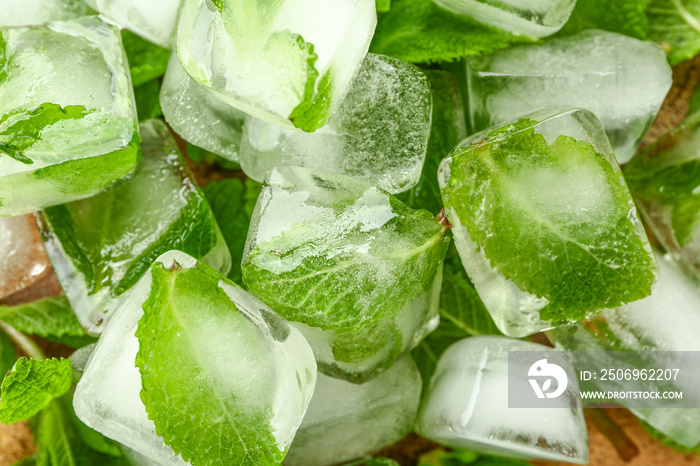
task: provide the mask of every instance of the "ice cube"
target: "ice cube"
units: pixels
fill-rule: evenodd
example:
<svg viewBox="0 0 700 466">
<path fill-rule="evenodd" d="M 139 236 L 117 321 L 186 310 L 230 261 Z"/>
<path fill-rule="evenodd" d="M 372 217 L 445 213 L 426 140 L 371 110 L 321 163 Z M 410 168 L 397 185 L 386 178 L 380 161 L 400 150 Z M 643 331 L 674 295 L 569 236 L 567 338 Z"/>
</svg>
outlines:
<svg viewBox="0 0 700 466">
<path fill-rule="evenodd" d="M 0 26 L 9 26 L 13 27 L 22 26 L 36 26 L 45 24 L 54 21 L 60 21 L 78 18 L 84 16 L 94 14 L 94 13 L 83 0 L 0 0 Z"/>
<path fill-rule="evenodd" d="M 49 260 L 44 250 L 41 238 L 33 217 L 28 215 L 5 218 L 0 218 L 0 300 L 34 284 L 50 270 Z"/>
<path fill-rule="evenodd" d="M 0 28 L 5 54 L 0 53 L 0 66 L 7 74 L 0 92 L 0 211 L 0 216 L 16 215 L 94 195 L 133 170 L 139 158 L 137 122 L 128 66 L 118 30 L 95 17 L 86 17 L 77 20 L 51 23 L 45 27 L 31 28 Z"/>
<path fill-rule="evenodd" d="M 493 336 L 486 336 L 463 339 L 449 347 L 441 357 L 431 381 L 429 390 L 418 415 L 417 432 L 427 438 L 453 448 L 472 450 L 492 454 L 525 458 L 537 458 L 583 464 L 588 462 L 588 440 L 587 431 L 575 384 L 570 381 L 563 395 L 571 407 L 509 408 L 508 352 L 513 351 L 546 351 L 551 349 L 534 343 Z M 564 368 L 568 372 L 572 372 L 571 368 Z"/>
<path fill-rule="evenodd" d="M 96 10 L 109 21 L 122 28 L 128 29 L 154 43 L 163 47 L 169 48 L 173 42 L 178 10 L 181 0 L 84 0 L 88 5 Z"/>
<path fill-rule="evenodd" d="M 413 428 L 419 403 L 422 383 L 420 374 L 411 356 L 406 356 L 373 380 L 359 385 L 319 374 L 315 390 L 308 410 L 285 459 L 285 465 L 322 466 L 343 463 L 369 455 L 400 440 Z"/>
<path fill-rule="evenodd" d="M 700 207 L 700 126 L 700 112 L 696 112 L 684 122 L 654 144 L 639 154 L 625 167 L 624 174 L 641 214 L 649 228 L 659 242 L 687 275 L 700 285 Z"/>
<path fill-rule="evenodd" d="M 182 67 L 174 52 L 170 59 L 167 71 L 163 80 L 160 96 L 160 102 L 165 119 L 173 130 L 185 140 L 197 146 L 233 161 L 238 161 L 241 138 L 241 131 L 246 114 L 217 98 L 212 92 L 189 77 Z"/>
<path fill-rule="evenodd" d="M 228 384 L 235 394 L 232 399 L 238 409 L 245 409 L 247 404 L 268 400 L 269 427 L 285 449 L 289 445 L 309 403 L 315 382 L 316 369 L 311 350 L 301 334 L 236 285 L 221 276 L 219 280 L 212 279 L 211 285 L 229 297 L 240 313 L 231 316 L 237 325 L 218 319 L 212 321 L 202 318 L 206 313 L 188 323 L 190 327 L 187 336 L 171 335 L 174 342 L 194 337 L 194 343 L 204 355 L 220 355 L 223 348 L 236 347 L 232 357 L 203 358 L 199 369 L 205 376 L 192 387 L 201 391 L 210 383 Z M 141 373 L 134 363 L 141 344 L 134 334 L 144 313 L 142 307 L 151 292 L 153 278 L 150 269 L 139 282 L 119 309 L 101 337 L 76 388 L 73 404 L 77 415 L 84 423 L 106 436 L 121 443 L 162 466 L 187 464 L 157 435 L 154 422 L 150 420 L 140 396 L 142 389 Z M 175 261 L 184 271 L 204 266 L 180 251 L 170 251 L 158 258 L 156 262 L 169 268 Z M 255 340 L 256 349 L 263 347 L 264 351 L 253 352 L 238 342 Z M 236 327 L 242 335 L 230 334 L 230 327 Z M 232 448 L 237 446 L 235 439 L 230 439 Z M 255 393 L 256 400 L 250 400 L 251 393 Z"/>
<path fill-rule="evenodd" d="M 663 257 L 657 252 L 657 258 L 660 270 L 658 283 L 649 297 L 602 313 L 593 319 L 575 327 L 557 329 L 550 332 L 550 338 L 560 348 L 571 351 L 700 351 L 700 341 L 697 336 L 700 325 L 700 295 L 696 286 L 675 269 L 668 257 Z M 690 408 L 683 409 L 671 408 L 637 408 L 631 410 L 639 417 L 680 444 L 692 448 L 700 443 L 700 409 Z M 605 353 L 595 353 L 595 360 L 590 362 L 597 367 L 611 367 L 620 368 L 620 361 L 612 361 L 614 366 L 606 365 Z M 684 387 L 677 385 L 666 388 L 673 391 L 684 391 L 684 398 L 698 396 L 697 386 Z M 644 382 L 636 381 L 636 390 L 656 392 L 659 388 L 659 381 Z M 674 364 L 666 367 L 681 367 Z M 677 364 L 683 364 L 683 360 L 679 360 Z M 646 383 L 646 389 L 641 385 Z"/>
<path fill-rule="evenodd" d="M 632 157 L 657 113 L 672 83 L 671 69 L 662 48 L 657 44 L 606 31 L 586 30 L 576 35 L 549 40 L 545 43 L 512 47 L 485 57 L 469 59 L 467 68 L 471 125 L 476 130 L 481 130 L 507 121 L 546 106 L 573 106 L 590 110 L 599 118 L 608 135 L 619 163 L 625 163 Z"/>
<path fill-rule="evenodd" d="M 418 344 L 422 338 L 436 327 L 443 258 L 448 244 L 444 228 L 435 221 L 431 212 L 410 209 L 388 193 L 357 179 L 333 173 L 295 167 L 278 167 L 270 172 L 268 183 L 262 189 L 251 223 L 243 259 L 243 279 L 249 290 L 302 331 L 314 350 L 320 369 L 327 374 L 359 383 L 377 375 Z"/>
<path fill-rule="evenodd" d="M 431 98 L 429 82 L 423 73 L 415 66 L 398 59 L 374 54 L 368 54 L 339 109 L 326 126 L 312 134 L 282 128 L 254 118 L 249 118 L 244 126 L 241 147 L 241 167 L 248 176 L 258 181 L 264 181 L 267 171 L 275 166 L 286 165 L 321 169 L 360 178 L 391 193 L 406 191 L 418 183 L 425 159 L 431 120 Z"/>
<path fill-rule="evenodd" d="M 508 336 L 522 337 L 544 329 L 573 322 L 606 308 L 611 308 L 648 296 L 654 279 L 656 264 L 646 236 L 605 134 L 596 117 L 587 110 L 559 109 L 528 115 L 518 121 L 476 134 L 466 139 L 439 165 L 439 176 L 443 199 L 458 251 L 471 280 L 499 329 Z"/>
<path fill-rule="evenodd" d="M 46 209 L 39 217 L 46 248 L 60 283 L 80 321 L 90 334 L 99 335 L 116 309 L 157 256 L 172 249 L 178 249 L 199 259 L 223 273 L 228 273 L 231 266 L 230 254 L 207 201 L 186 167 L 186 163 L 165 124 L 159 120 L 151 120 L 141 125 L 143 156 L 133 174 L 102 193 L 90 198 Z"/>
<path fill-rule="evenodd" d="M 469 16 L 483 23 L 536 39 L 551 35 L 558 31 L 568 20 L 574 8 L 576 0 L 434 0 L 436 4 L 455 13 Z"/>
<path fill-rule="evenodd" d="M 339 106 L 348 89 L 352 78 L 366 54 L 376 23 L 375 3 L 371 0 L 254 0 L 249 0 L 244 3 L 227 0 L 212 2 L 205 0 L 183 0 L 177 34 L 177 54 L 186 72 L 198 82 L 210 88 L 231 105 L 260 119 L 288 128 L 296 127 L 311 132 L 324 125 Z"/>
</svg>

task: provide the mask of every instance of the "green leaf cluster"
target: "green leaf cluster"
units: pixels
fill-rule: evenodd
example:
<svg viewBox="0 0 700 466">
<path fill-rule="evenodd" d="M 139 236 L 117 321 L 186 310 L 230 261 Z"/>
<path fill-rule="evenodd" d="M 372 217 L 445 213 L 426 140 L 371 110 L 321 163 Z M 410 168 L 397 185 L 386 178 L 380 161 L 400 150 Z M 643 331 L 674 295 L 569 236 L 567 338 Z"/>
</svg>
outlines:
<svg viewBox="0 0 700 466">
<path fill-rule="evenodd" d="M 649 31 L 649 21 L 645 11 L 647 0 L 577 0 L 576 5 L 569 20 L 558 34 L 561 35 L 577 33 L 584 29 L 600 29 L 623 34 L 639 39 L 646 39 Z"/>
<path fill-rule="evenodd" d="M 673 65 L 692 58 L 700 52 L 700 0 L 649 0 L 646 11 L 649 19 L 649 29 L 648 38 L 660 43 L 665 50 L 671 64 Z"/>
</svg>

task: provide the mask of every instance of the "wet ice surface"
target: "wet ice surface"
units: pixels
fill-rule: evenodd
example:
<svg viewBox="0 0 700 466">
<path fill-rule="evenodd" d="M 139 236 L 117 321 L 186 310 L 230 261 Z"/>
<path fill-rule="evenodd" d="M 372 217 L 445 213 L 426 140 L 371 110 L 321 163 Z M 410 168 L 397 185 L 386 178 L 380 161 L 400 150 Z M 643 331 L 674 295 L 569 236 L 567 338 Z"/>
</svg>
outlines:
<svg viewBox="0 0 700 466">
<path fill-rule="evenodd" d="M 41 278 L 51 268 L 38 231 L 34 219 L 31 215 L 25 215 L 0 219 L 0 299 L 4 298 L 30 286 Z"/>
<path fill-rule="evenodd" d="M 319 374 L 315 390 L 309 407 L 284 463 L 289 466 L 323 466 L 341 463 L 366 456 L 398 441 L 412 430 L 418 407 L 422 383 L 419 371 L 409 355 L 394 364 L 390 369 L 368 382 L 359 385 Z"/>
<path fill-rule="evenodd" d="M 440 358 L 417 422 L 417 431 L 420 435 L 453 448 L 472 450 L 498 455 L 526 458 L 538 458 L 584 464 L 588 461 L 588 442 L 586 426 L 580 404 L 575 402 L 579 392 L 571 383 L 562 396 L 570 398 L 572 408 L 508 408 L 508 351 L 546 351 L 550 348 L 533 343 L 492 336 L 464 339 L 452 345 Z"/>
<path fill-rule="evenodd" d="M 184 139 L 190 143 L 233 161 L 238 161 L 242 127 L 246 114 L 224 102 L 194 80 L 185 72 L 174 53 L 172 54 L 161 88 L 160 101 L 165 119 L 173 130 Z"/>
<path fill-rule="evenodd" d="M 150 41 L 163 47 L 169 47 L 173 39 L 177 16 L 178 8 L 181 2 L 180 0 L 85 0 L 85 2 L 109 20 L 122 28 L 128 29 L 140 35 Z"/>
<path fill-rule="evenodd" d="M 511 120 L 542 107 L 563 105 L 589 109 L 599 118 L 609 137 L 619 163 L 626 163 L 633 155 L 656 115 L 672 83 L 671 70 L 662 48 L 656 43 L 638 40 L 624 35 L 598 30 L 588 30 L 576 35 L 550 40 L 543 44 L 512 47 L 489 56 L 469 60 L 467 73 L 470 91 L 470 104 L 471 120 L 475 129 L 479 130 Z"/>
<path fill-rule="evenodd" d="M 94 13 L 83 0 L 0 0 L 0 26 L 35 26 L 44 24 L 49 22 L 73 19 Z"/>
<path fill-rule="evenodd" d="M 455 13 L 470 16 L 479 21 L 496 27 L 534 38 L 541 38 L 555 33 L 566 23 L 575 6 L 575 0 L 433 0 L 440 6 Z"/>
<path fill-rule="evenodd" d="M 244 126 L 241 147 L 241 166 L 248 176 L 262 182 L 269 169 L 279 165 L 299 166 L 326 170 L 360 178 L 391 193 L 398 193 L 411 188 L 419 181 L 425 157 L 430 130 L 432 104 L 428 80 L 418 68 L 398 59 L 369 53 L 352 83 L 347 96 L 328 124 L 314 133 L 285 129 L 251 117 Z"/>
<path fill-rule="evenodd" d="M 235 107 L 260 119 L 289 128 L 296 127 L 289 119 L 298 117 L 297 128 L 305 117 L 315 121 L 305 126 L 312 131 L 326 122 L 326 117 L 335 112 L 348 89 L 351 80 L 367 52 L 376 22 L 376 10 L 373 0 L 277 0 L 273 2 L 258 0 L 248 1 L 241 9 L 231 0 L 222 0 L 223 12 L 207 0 L 184 0 L 177 31 L 177 54 L 187 73 L 197 81 L 211 88 L 224 100 Z M 295 109 L 307 99 L 306 88 L 311 78 L 316 82 L 316 89 L 323 95 L 302 118 L 300 109 L 295 113 Z M 312 45 L 317 58 L 312 64 L 319 75 L 311 75 L 308 60 Z"/>
</svg>

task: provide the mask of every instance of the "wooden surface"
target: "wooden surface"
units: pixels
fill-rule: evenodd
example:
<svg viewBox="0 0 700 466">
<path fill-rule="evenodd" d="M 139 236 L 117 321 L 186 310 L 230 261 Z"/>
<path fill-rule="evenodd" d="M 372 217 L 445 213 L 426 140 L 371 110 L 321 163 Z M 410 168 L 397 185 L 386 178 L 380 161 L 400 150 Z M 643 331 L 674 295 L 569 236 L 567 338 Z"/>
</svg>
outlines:
<svg viewBox="0 0 700 466">
<path fill-rule="evenodd" d="M 684 466 L 689 465 L 700 466 L 700 457 L 678 453 L 654 440 L 641 426 L 635 416 L 623 409 L 607 409 L 603 412 L 621 429 L 628 442 L 626 453 L 628 458 L 623 460 L 618 451 L 591 419 L 587 419 L 590 445 L 590 466 Z M 669 93 L 659 114 L 644 140 L 643 147 L 657 139 L 683 120 L 687 113 L 689 99 L 700 81 L 700 56 L 674 67 L 674 85 Z M 9 466 L 18 460 L 33 453 L 35 448 L 31 431 L 25 421 L 10 426 L 0 425 L 0 466 Z M 410 466 L 417 465 L 419 456 L 437 447 L 437 445 L 415 435 L 411 435 L 397 444 L 382 450 L 381 454 L 396 459 L 401 465 Z M 60 289 L 54 275 L 50 273 L 30 289 L 5 299 L 3 303 L 10 304 L 23 302 L 60 293 Z M 204 183 L 212 179 L 221 178 L 219 174 L 193 167 L 196 175 Z M 41 342 L 48 355 L 67 356 L 65 348 Z M 538 466 L 550 466 L 569 464 L 550 462 L 532 462 Z"/>
</svg>

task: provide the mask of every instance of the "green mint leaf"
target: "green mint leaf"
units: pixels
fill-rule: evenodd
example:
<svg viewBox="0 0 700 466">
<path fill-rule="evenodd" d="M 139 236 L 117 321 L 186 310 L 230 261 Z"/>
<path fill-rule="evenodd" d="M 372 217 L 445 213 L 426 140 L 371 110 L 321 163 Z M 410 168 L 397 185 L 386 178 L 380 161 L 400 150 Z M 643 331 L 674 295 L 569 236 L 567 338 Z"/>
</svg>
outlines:
<svg viewBox="0 0 700 466">
<path fill-rule="evenodd" d="M 388 12 L 391 8 L 391 0 L 377 0 L 376 3 L 376 8 L 378 12 Z"/>
<path fill-rule="evenodd" d="M 424 72 L 430 81 L 433 105 L 431 129 L 425 161 L 419 182 L 415 187 L 395 196 L 410 207 L 418 209 L 425 209 L 436 214 L 442 208 L 442 201 L 437 177 L 438 167 L 443 158 L 447 156 L 456 145 L 466 137 L 466 123 L 461 94 L 458 81 L 450 72 L 428 70 Z"/>
<path fill-rule="evenodd" d="M 4 332 L 0 331 L 0 378 L 4 378 L 7 373 L 14 365 L 18 357 L 11 340 Z"/>
<path fill-rule="evenodd" d="M 69 359 L 51 359 L 43 361 L 21 357 L 15 364 L 2 383 L 0 395 L 0 421 L 4 424 L 10 424 L 27 419 L 39 412 L 53 400 L 68 392 L 72 383 L 72 372 Z"/>
<path fill-rule="evenodd" d="M 131 462 L 119 452 L 119 456 L 105 454 L 93 449 L 86 443 L 78 432 L 81 429 L 89 429 L 76 417 L 72 407 L 72 393 L 67 394 L 50 402 L 39 414 L 30 420 L 30 425 L 32 429 L 37 447 L 36 456 L 36 466 L 132 466 Z M 93 431 L 95 436 L 101 435 Z M 106 438 L 104 442 L 110 442 Z"/>
<path fill-rule="evenodd" d="M 270 424 L 272 403 L 263 393 L 257 403 L 238 393 L 242 400 L 219 378 L 222 367 L 211 360 L 219 357 L 234 358 L 247 356 L 238 354 L 243 347 L 255 354 L 263 354 L 270 349 L 263 341 L 259 332 L 237 308 L 219 284 L 221 276 L 212 269 L 200 263 L 189 269 L 182 269 L 177 263 L 168 269 L 156 262 L 151 269 L 153 281 L 149 298 L 143 305 L 144 313 L 135 332 L 141 346 L 135 362 L 141 373 L 143 386 L 141 397 L 158 433 L 175 453 L 197 465 L 280 464 L 286 452 L 280 451 Z M 216 322 L 220 327 L 230 330 L 235 337 L 223 340 L 216 348 L 212 348 L 207 339 L 213 337 L 205 322 Z M 261 383 L 265 376 L 258 371 L 250 375 L 259 378 Z M 198 390 L 191 390 L 194 382 Z"/>
<path fill-rule="evenodd" d="M 692 241 L 694 232 L 700 227 L 700 181 L 700 159 L 692 156 L 693 152 L 691 147 L 695 140 L 694 134 L 700 126 L 700 112 L 691 115 L 668 135 L 654 143 L 630 161 L 623 172 L 632 193 L 637 200 L 641 211 L 650 225 L 654 226 L 656 221 L 648 216 L 655 207 L 647 207 L 651 204 L 657 204 L 657 209 L 666 212 L 670 215 L 671 233 L 680 247 L 684 247 Z M 665 235 L 658 235 L 663 243 Z"/>
<path fill-rule="evenodd" d="M 135 88 L 164 75 L 167 67 L 171 52 L 150 42 L 134 33 L 124 29 L 121 34 L 123 44 L 129 63 L 132 83 Z"/>
<path fill-rule="evenodd" d="M 66 297 L 58 296 L 35 301 L 30 303 L 14 306 L 0 306 L 0 319 L 23 333 L 40 336 L 49 340 L 75 348 L 79 348 L 95 342 L 95 339 L 87 335 L 77 319 Z"/>
<path fill-rule="evenodd" d="M 7 68 L 8 64 L 6 47 L 7 48 L 5 39 L 3 37 L 3 33 L 0 29 L 0 84 L 8 77 Z"/>
<path fill-rule="evenodd" d="M 36 457 L 32 456 L 30 457 L 23 458 L 13 464 L 12 466 L 37 466 L 37 462 Z"/>
<path fill-rule="evenodd" d="M 688 120 L 693 117 L 697 110 L 700 110 L 700 85 L 695 88 L 689 102 L 688 115 L 689 116 L 685 119 Z"/>
<path fill-rule="evenodd" d="M 412 352 L 413 357 L 421 373 L 425 394 L 440 356 L 452 344 L 462 339 L 476 335 L 501 335 L 470 280 L 463 266 L 453 242 L 448 249 L 443 271 L 443 279 L 440 297 L 440 322 L 437 328 L 424 339 Z"/>
<path fill-rule="evenodd" d="M 151 119 L 162 117 L 162 111 L 159 98 L 160 90 L 160 85 L 158 80 L 152 80 L 133 88 L 139 122 L 144 122 Z"/>
<path fill-rule="evenodd" d="M 24 164 L 33 164 L 32 160 L 24 155 L 25 151 L 41 139 L 41 133 L 43 129 L 61 120 L 80 119 L 92 112 L 81 106 L 68 106 L 64 108 L 59 105 L 50 103 L 45 103 L 32 110 L 21 110 L 4 114 L 0 120 L 0 152 L 5 154 Z"/>
<path fill-rule="evenodd" d="M 417 466 L 515 466 L 529 466 L 528 461 L 484 455 L 470 451 L 464 450 L 454 450 L 448 451 L 441 449 L 437 449 L 421 456 Z"/>
<path fill-rule="evenodd" d="M 247 184 L 245 188 L 242 180 L 232 178 L 212 182 L 203 188 L 204 193 L 220 228 L 232 257 L 232 267 L 228 277 L 238 284 L 242 284 L 241 264 L 248 230 L 252 212 L 246 211 L 245 199 L 248 193 Z"/>
<path fill-rule="evenodd" d="M 355 461 L 350 463 L 347 463 L 343 466 L 401 466 L 397 462 L 389 458 L 383 457 L 376 457 L 372 458 Z"/>
<path fill-rule="evenodd" d="M 692 58 L 700 52 L 700 0 L 650 0 L 647 6 L 647 13 L 649 20 L 649 31 L 648 38 L 660 43 L 666 52 L 670 63 L 673 65 Z"/>
<path fill-rule="evenodd" d="M 283 33 L 278 33 L 269 40 L 272 45 L 281 41 L 291 41 L 292 45 L 286 45 L 286 49 L 295 49 L 286 55 L 289 67 L 284 69 L 289 69 L 289 73 L 298 68 L 305 70 L 306 82 L 298 105 L 294 108 L 289 116 L 289 120 L 298 128 L 306 132 L 313 132 L 327 123 L 330 117 L 330 108 L 332 88 L 332 78 L 329 70 L 319 81 L 319 73 L 315 66 L 318 57 L 314 50 L 314 45 L 306 41 L 299 34 Z"/>
<path fill-rule="evenodd" d="M 600 29 L 619 33 L 640 39 L 646 39 L 650 25 L 645 12 L 647 0 L 617 0 L 612 2 L 604 0 L 578 0 L 569 20 L 557 35 L 575 34 L 585 29 Z"/>
<path fill-rule="evenodd" d="M 677 452 L 683 453 L 687 455 L 696 455 L 700 454 L 700 445 L 691 448 L 683 445 L 675 441 L 663 433 L 659 431 L 643 420 L 642 419 L 638 419 L 640 423 L 649 434 L 655 440 Z"/>
<path fill-rule="evenodd" d="M 530 42 L 530 39 L 486 26 L 470 18 L 453 14 L 440 8 L 431 0 L 393 0 L 390 11 L 380 18 L 375 32 L 370 51 L 399 58 L 413 63 L 429 63 L 443 61 L 451 61 L 471 55 L 488 54 L 517 42 Z"/>
<path fill-rule="evenodd" d="M 492 268 L 523 291 L 535 297 L 545 299 L 539 312 L 540 318 L 555 325 L 582 318 L 598 310 L 610 308 L 648 296 L 655 278 L 656 265 L 645 237 L 639 235 L 638 227 L 629 217 L 632 204 L 629 192 L 611 162 L 587 143 L 562 135 L 549 143 L 543 135 L 536 133 L 533 120 L 521 120 L 489 133 L 482 141 L 463 146 L 451 155 L 450 176 L 443 191 L 443 199 L 454 226 L 458 222 Z M 540 179 L 549 186 L 538 186 L 535 179 Z"/>
</svg>

